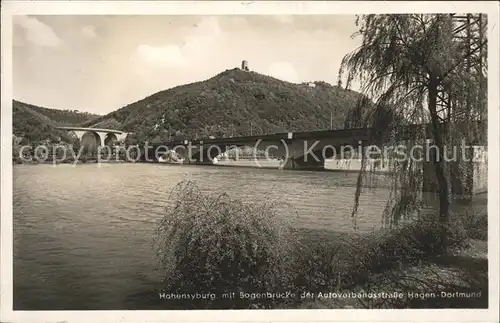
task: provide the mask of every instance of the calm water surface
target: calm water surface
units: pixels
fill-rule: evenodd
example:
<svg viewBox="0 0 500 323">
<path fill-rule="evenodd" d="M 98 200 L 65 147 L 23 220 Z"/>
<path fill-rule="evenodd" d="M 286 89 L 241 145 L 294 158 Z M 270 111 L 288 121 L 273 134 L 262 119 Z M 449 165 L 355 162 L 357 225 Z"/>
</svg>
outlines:
<svg viewBox="0 0 500 323">
<path fill-rule="evenodd" d="M 19 310 L 40 309 L 131 309 L 129 295 L 152 288 L 163 277 L 157 268 L 150 242 L 156 221 L 165 213 L 171 189 L 184 178 L 195 180 L 202 189 L 208 192 L 228 192 L 231 197 L 260 201 L 276 200 L 292 205 L 297 216 L 296 225 L 301 227 L 348 231 L 352 230 L 351 213 L 357 175 L 350 173 L 281 171 L 269 169 L 154 165 L 150 164 L 116 164 L 100 165 L 91 164 L 74 166 L 68 165 L 21 165 L 13 167 L 14 197 L 14 307 Z M 361 230 L 371 230 L 379 226 L 381 215 L 388 193 L 386 188 L 365 191 L 361 198 L 358 224 Z"/>
</svg>

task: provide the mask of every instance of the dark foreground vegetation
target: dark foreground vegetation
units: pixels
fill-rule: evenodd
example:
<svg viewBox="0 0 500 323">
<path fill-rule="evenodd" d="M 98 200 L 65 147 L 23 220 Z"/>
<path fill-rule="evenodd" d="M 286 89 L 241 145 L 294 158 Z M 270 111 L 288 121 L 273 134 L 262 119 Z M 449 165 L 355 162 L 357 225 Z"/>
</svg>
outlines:
<svg viewBox="0 0 500 323">
<path fill-rule="evenodd" d="M 155 247 L 160 265 L 164 268 L 165 278 L 157 290 L 133 296 L 129 300 L 132 308 L 168 309 L 291 308 L 488 308 L 488 286 L 486 250 L 487 215 L 485 197 L 467 207 L 457 206 L 457 211 L 446 228 L 448 247 L 443 250 L 440 229 L 433 212 L 427 212 L 409 224 L 370 233 L 337 233 L 328 231 L 295 229 L 293 223 L 293 211 L 283 212 L 284 207 L 274 203 L 248 204 L 231 198 L 227 195 L 214 196 L 205 194 L 192 182 L 182 182 L 174 191 L 173 204 L 159 224 L 155 237 Z M 371 298 L 368 293 L 402 293 L 402 298 Z M 329 293 L 366 293 L 362 298 L 328 297 Z M 440 297 L 441 293 L 465 293 L 470 297 Z M 172 299 L 180 295 L 192 295 L 201 299 Z M 436 297 L 423 297 L 423 293 L 435 293 Z M 268 293 L 275 293 L 270 299 Z M 205 296 L 212 295 L 212 300 Z"/>
</svg>

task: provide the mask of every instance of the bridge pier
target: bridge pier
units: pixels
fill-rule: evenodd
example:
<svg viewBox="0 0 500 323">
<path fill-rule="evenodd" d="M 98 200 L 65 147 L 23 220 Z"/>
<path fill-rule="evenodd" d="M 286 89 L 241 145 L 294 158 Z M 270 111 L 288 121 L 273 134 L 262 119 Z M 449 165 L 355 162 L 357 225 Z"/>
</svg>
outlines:
<svg viewBox="0 0 500 323">
<path fill-rule="evenodd" d="M 282 169 L 287 170 L 311 170 L 316 171 L 325 169 L 325 160 L 320 159 L 319 161 L 313 158 L 309 158 L 305 161 L 304 158 L 300 158 L 292 159 L 294 158 L 289 158 L 284 161 L 284 166 L 283 164 Z"/>
<path fill-rule="evenodd" d="M 487 160 L 487 151 L 485 147 L 481 146 L 474 146 L 474 151 L 469 152 L 467 157 L 469 161 L 465 160 L 460 163 L 456 161 L 447 161 L 445 172 L 447 173 L 448 185 L 448 194 L 454 199 L 458 199 L 464 201 L 470 201 L 474 195 L 487 192 L 488 181 L 487 172 L 488 167 Z M 423 185 L 422 189 L 426 196 L 436 197 L 439 191 L 438 185 L 435 173 L 435 165 L 429 161 L 425 161 L 422 166 L 423 170 Z M 431 149 L 431 154 L 434 152 Z"/>
<path fill-rule="evenodd" d="M 185 160 L 191 164 L 200 165 L 214 165 L 214 159 L 218 156 L 225 152 L 228 146 L 222 145 L 212 145 L 205 148 L 202 143 L 200 146 L 193 149 L 189 151 L 186 151 L 185 156 Z"/>
</svg>

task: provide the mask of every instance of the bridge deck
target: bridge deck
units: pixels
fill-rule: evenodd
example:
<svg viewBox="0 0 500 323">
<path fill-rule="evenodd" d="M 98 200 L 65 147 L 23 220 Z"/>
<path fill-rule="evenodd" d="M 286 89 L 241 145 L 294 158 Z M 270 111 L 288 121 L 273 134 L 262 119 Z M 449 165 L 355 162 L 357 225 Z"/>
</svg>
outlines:
<svg viewBox="0 0 500 323">
<path fill-rule="evenodd" d="M 331 130 L 314 131 L 282 133 L 278 133 L 266 135 L 247 136 L 239 137 L 227 137 L 211 139 L 210 138 L 193 140 L 176 141 L 166 142 L 162 144 L 155 144 L 155 146 L 164 145 L 185 145 L 188 143 L 195 145 L 207 144 L 218 145 L 232 145 L 242 144 L 250 142 L 263 141 L 298 140 L 317 140 L 329 138 L 341 138 L 347 141 L 366 141 L 370 142 L 382 140 L 383 141 L 387 140 L 389 133 L 384 129 L 356 128 L 351 129 Z M 432 138 L 432 126 L 428 124 L 423 125 L 416 124 L 404 125 L 395 128 L 395 136 L 400 140 L 407 140 L 413 138 L 418 131 L 424 130 L 427 138 Z M 441 130 L 446 132 L 446 125 L 440 124 Z M 484 137 L 478 142 L 485 142 Z M 479 127 L 483 123 L 478 123 Z"/>
<path fill-rule="evenodd" d="M 63 126 L 59 126 L 61 127 L 56 127 L 56 129 L 63 130 L 82 131 L 86 131 L 103 132 L 108 133 L 123 134 L 124 132 L 125 131 L 121 131 L 112 129 L 92 128 L 79 127 Z"/>
</svg>

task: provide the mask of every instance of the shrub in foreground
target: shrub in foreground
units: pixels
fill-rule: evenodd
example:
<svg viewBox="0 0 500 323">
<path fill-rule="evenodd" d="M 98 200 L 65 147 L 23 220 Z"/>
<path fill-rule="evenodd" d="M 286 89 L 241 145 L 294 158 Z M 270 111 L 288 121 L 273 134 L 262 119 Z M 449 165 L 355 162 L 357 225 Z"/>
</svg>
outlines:
<svg viewBox="0 0 500 323">
<path fill-rule="evenodd" d="M 460 215 L 460 219 L 470 239 L 474 239 L 486 241 L 488 240 L 488 217 L 487 210 L 486 209 L 482 210 L 468 210 L 464 212 Z"/>
<path fill-rule="evenodd" d="M 287 270 L 292 242 L 288 233 L 288 223 L 280 217 L 273 205 L 268 203 L 250 204 L 231 199 L 225 194 L 216 196 L 202 193 L 193 182 L 182 182 L 173 190 L 173 204 L 159 224 L 155 236 L 155 247 L 159 261 L 165 270 L 164 288 L 167 293 L 190 294 L 211 294 L 216 298 L 196 300 L 187 300 L 179 302 L 174 306 L 202 308 L 245 308 L 257 302 L 239 298 L 240 292 L 249 293 L 260 293 L 285 291 L 283 287 L 287 285 Z M 235 299 L 221 298 L 228 293 L 234 293 Z M 265 306 L 273 300 L 265 299 L 258 306 Z"/>
<path fill-rule="evenodd" d="M 250 204 L 229 198 L 226 194 L 218 195 L 203 194 L 193 182 L 181 182 L 173 192 L 173 204 L 159 224 L 156 233 L 155 245 L 158 258 L 165 270 L 164 291 L 168 293 L 185 294 L 211 294 L 214 298 L 174 301 L 168 301 L 168 308 L 220 308 L 287 307 L 283 299 L 257 299 L 239 298 L 240 293 L 294 292 L 297 296 L 304 292 L 328 292 L 334 290 L 351 290 L 361 287 L 368 288 L 379 275 L 399 270 L 403 266 L 426 262 L 450 250 L 463 248 L 468 244 L 469 238 L 460 218 L 451 215 L 449 224 L 445 226 L 440 225 L 435 214 L 425 216 L 415 221 L 390 230 L 382 230 L 368 234 L 320 234 L 318 230 L 312 230 L 302 233 L 290 229 L 289 222 L 277 213 L 276 205 L 265 203 Z M 221 297 L 233 293 L 234 297 Z M 294 303 L 298 299 L 289 299 Z"/>
<path fill-rule="evenodd" d="M 437 215 L 434 214 L 425 216 L 411 223 L 405 224 L 393 229 L 375 232 L 359 238 L 354 243 L 350 243 L 350 247 L 355 250 L 351 253 L 354 255 L 353 260 L 359 264 L 358 268 L 374 273 L 378 273 L 405 264 L 415 264 L 443 254 L 449 251 L 463 248 L 467 246 L 469 240 L 466 232 L 461 222 L 453 219 L 446 225 L 439 224 Z"/>
<path fill-rule="evenodd" d="M 380 230 L 369 234 L 333 235 L 335 239 L 325 239 L 321 242 L 313 241 L 309 239 L 301 239 L 301 243 L 311 241 L 311 243 L 299 244 L 294 252 L 294 283 L 297 288 L 313 292 L 344 289 L 348 289 L 366 284 L 377 274 L 400 268 L 401 267 L 426 262 L 448 251 L 462 248 L 467 246 L 469 240 L 467 234 L 460 221 L 452 221 L 444 227 L 437 222 L 437 216 L 426 216 L 418 220 L 389 230 Z M 443 248 L 443 236 L 446 236 L 447 248 Z"/>
</svg>

